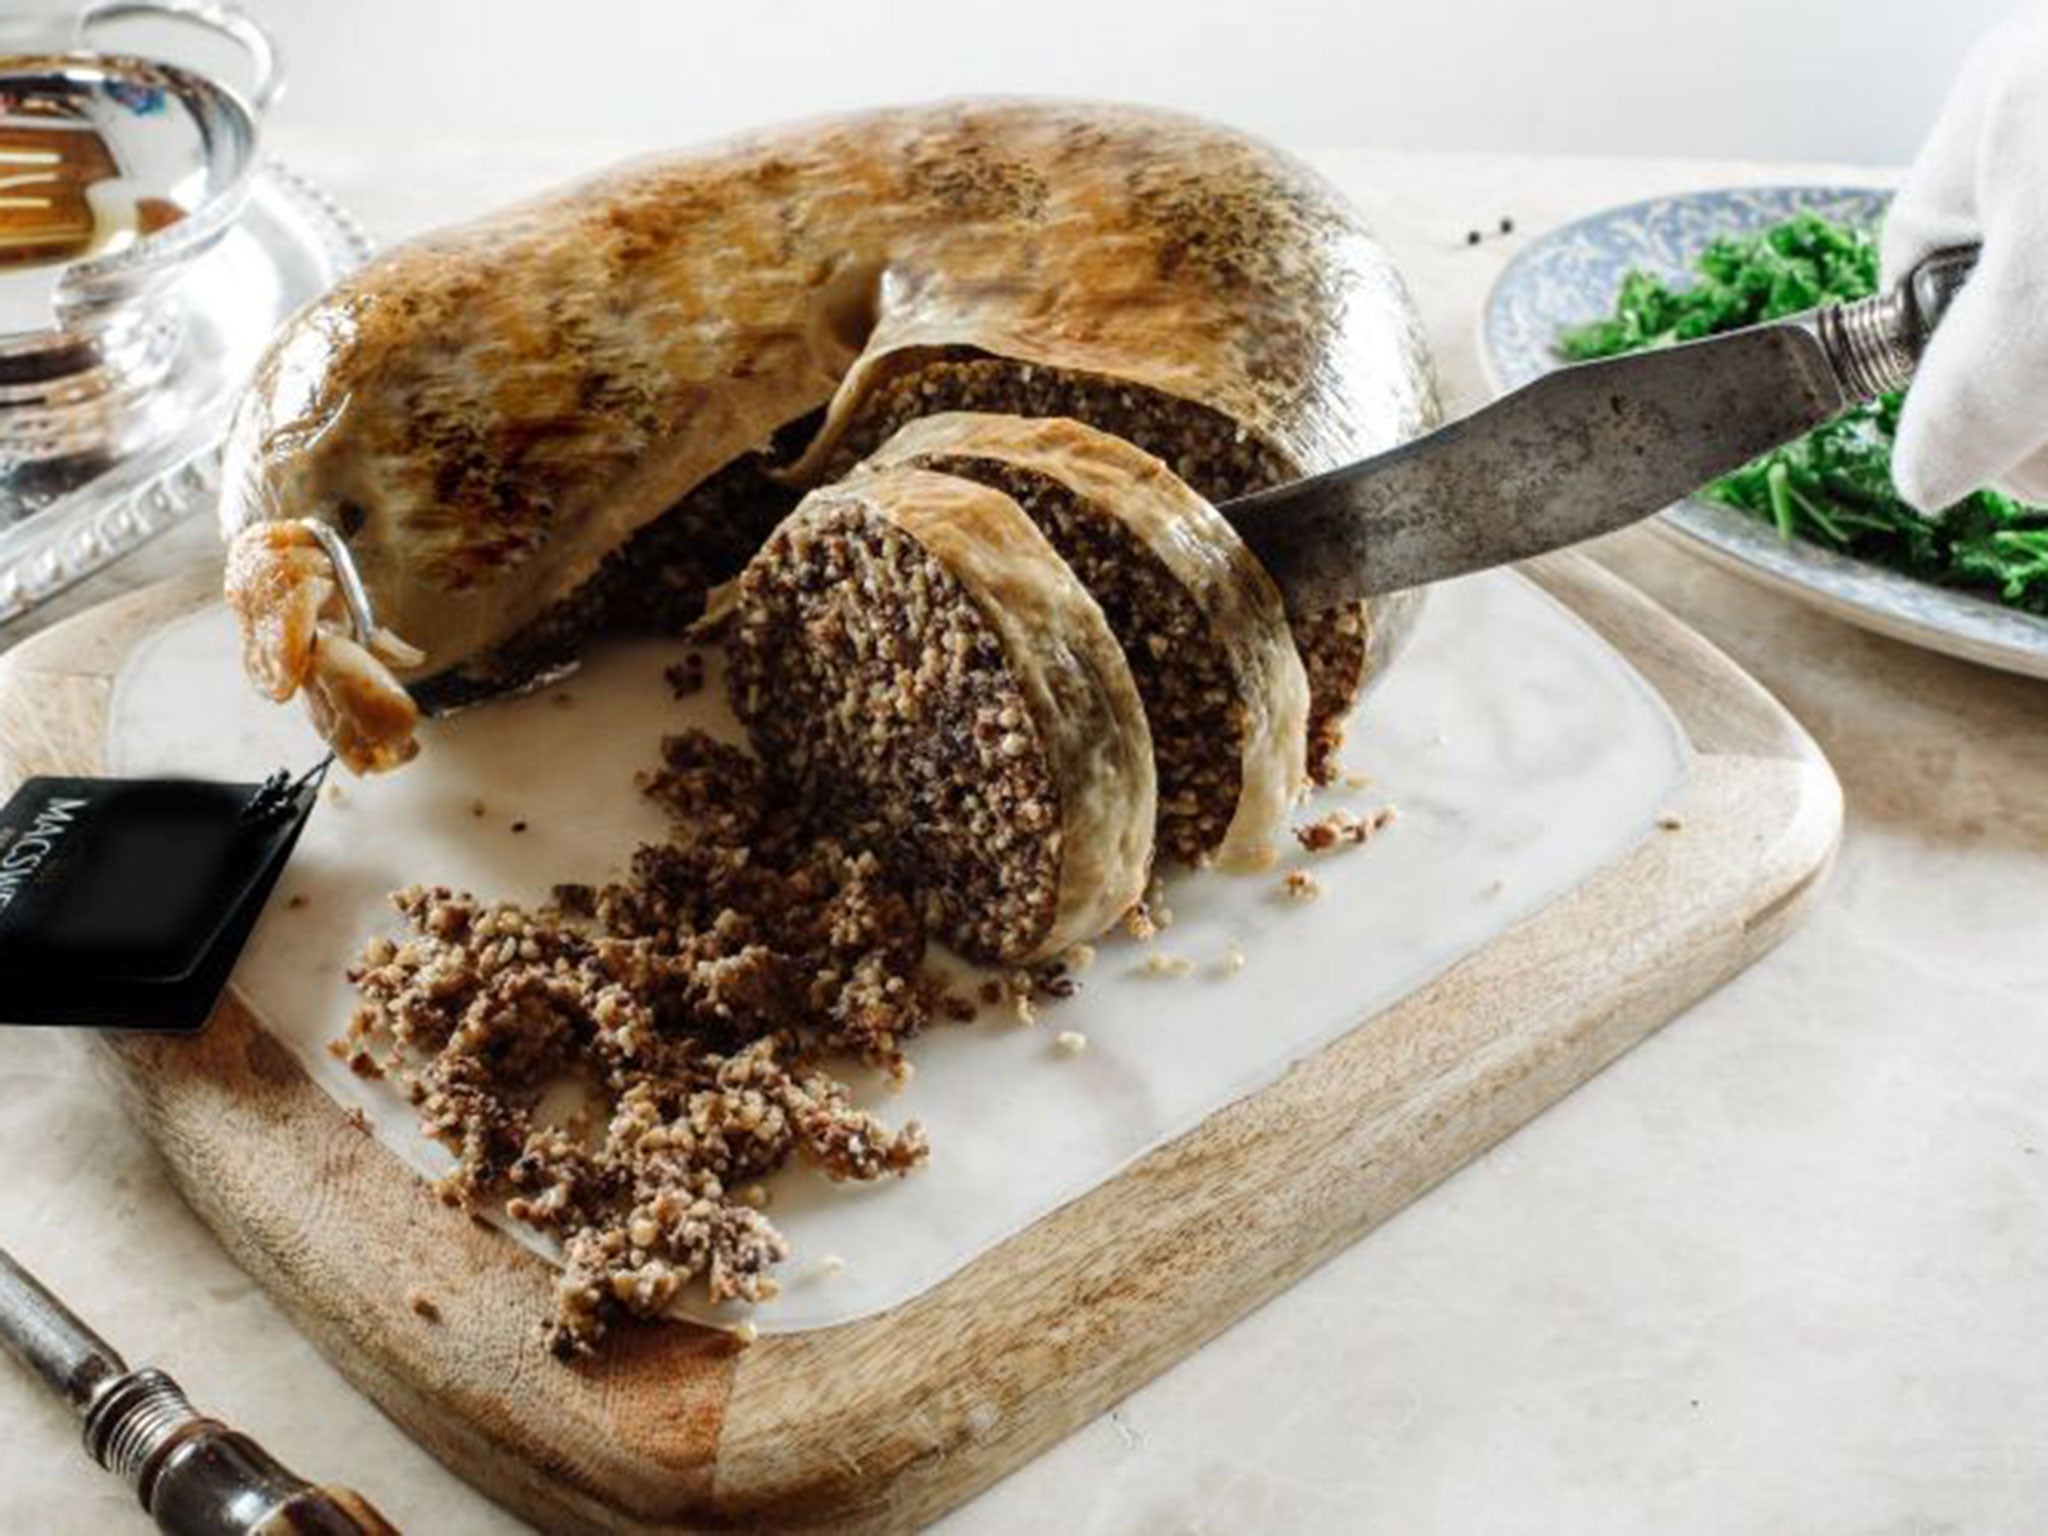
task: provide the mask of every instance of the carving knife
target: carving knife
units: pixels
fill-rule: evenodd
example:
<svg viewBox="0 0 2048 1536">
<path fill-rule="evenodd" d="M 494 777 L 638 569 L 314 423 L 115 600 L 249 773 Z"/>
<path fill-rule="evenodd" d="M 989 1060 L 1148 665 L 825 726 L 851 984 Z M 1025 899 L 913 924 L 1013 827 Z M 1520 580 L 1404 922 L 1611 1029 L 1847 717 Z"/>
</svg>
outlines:
<svg viewBox="0 0 2048 1536">
<path fill-rule="evenodd" d="M 1560 368 L 1417 440 L 1359 463 L 1222 504 L 1220 510 L 1269 569 L 1293 613 L 1314 613 L 1369 595 L 1403 589 L 1530 557 L 1612 532 L 1653 514 L 1741 464 L 1910 379 L 1924 345 L 1978 258 L 1975 246 L 1930 255 L 1892 291 L 1696 341 Z"/>
</svg>

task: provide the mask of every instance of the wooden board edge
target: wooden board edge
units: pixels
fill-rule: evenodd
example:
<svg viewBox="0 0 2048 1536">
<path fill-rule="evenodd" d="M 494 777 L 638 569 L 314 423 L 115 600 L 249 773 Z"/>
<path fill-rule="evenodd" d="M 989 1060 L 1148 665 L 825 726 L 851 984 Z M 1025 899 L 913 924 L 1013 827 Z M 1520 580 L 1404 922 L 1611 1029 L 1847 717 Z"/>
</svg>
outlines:
<svg viewBox="0 0 2048 1536">
<path fill-rule="evenodd" d="M 201 605 L 218 585 L 211 577 L 202 583 L 196 576 L 170 579 L 102 605 L 51 627 L 0 656 L 0 798 L 11 793 L 21 780 L 41 774 L 71 774 L 97 770 L 112 679 L 135 640 L 156 626 Z M 80 742 L 90 743 L 89 763 L 80 763 Z"/>
</svg>

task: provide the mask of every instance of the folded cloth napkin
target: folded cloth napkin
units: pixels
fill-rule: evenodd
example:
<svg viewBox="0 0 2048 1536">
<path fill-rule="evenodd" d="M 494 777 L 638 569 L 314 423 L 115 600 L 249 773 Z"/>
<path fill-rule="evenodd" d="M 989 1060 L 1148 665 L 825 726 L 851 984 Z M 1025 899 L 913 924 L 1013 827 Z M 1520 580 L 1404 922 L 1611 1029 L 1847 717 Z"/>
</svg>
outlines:
<svg viewBox="0 0 2048 1536">
<path fill-rule="evenodd" d="M 1884 281 L 1893 284 L 1924 256 L 1944 247 L 1981 242 L 1980 260 L 1931 340 L 1905 400 L 1893 458 L 1893 478 L 1904 500 L 1931 513 L 1985 484 L 2027 501 L 2048 502 L 2048 5 L 2036 3 L 2008 19 L 1980 42 L 1968 57 L 1940 117 L 1888 212 L 1880 250 Z"/>
</svg>

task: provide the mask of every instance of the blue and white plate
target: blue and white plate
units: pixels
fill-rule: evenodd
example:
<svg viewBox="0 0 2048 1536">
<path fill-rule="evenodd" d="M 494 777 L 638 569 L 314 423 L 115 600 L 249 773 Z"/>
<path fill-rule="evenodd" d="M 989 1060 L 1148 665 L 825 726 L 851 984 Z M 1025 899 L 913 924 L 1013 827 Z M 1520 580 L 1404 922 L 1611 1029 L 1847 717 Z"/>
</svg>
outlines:
<svg viewBox="0 0 2048 1536">
<path fill-rule="evenodd" d="M 1552 348 L 1562 330 L 1607 315 L 1623 277 L 1633 267 L 1682 280 L 1698 253 L 1715 237 L 1765 228 L 1806 210 L 1842 222 L 1875 223 L 1889 196 L 1876 189 L 1844 187 L 1760 187 L 1699 192 L 1649 200 L 1600 212 L 1551 231 L 1517 252 L 1487 296 L 1483 320 L 1484 359 L 1497 389 L 1514 388 L 1564 363 Z M 1784 540 L 1771 524 L 1696 497 L 1669 508 L 1655 524 L 1717 562 L 1876 632 L 2006 670 L 2048 678 L 2048 620 L 1851 558 L 1804 540 Z"/>
</svg>

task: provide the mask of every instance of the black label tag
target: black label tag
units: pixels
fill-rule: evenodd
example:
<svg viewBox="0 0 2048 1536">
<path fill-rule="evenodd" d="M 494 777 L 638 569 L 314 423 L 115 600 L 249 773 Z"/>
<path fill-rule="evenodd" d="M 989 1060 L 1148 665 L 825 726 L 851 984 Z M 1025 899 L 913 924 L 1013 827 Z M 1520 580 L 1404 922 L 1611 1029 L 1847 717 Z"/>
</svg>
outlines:
<svg viewBox="0 0 2048 1536">
<path fill-rule="evenodd" d="M 56 1024 L 163 1031 L 195 1031 L 205 1022 L 314 805 L 325 764 L 296 781 L 281 772 L 258 785 L 186 780 L 30 779 L 0 811 L 0 1024 Z"/>
</svg>

